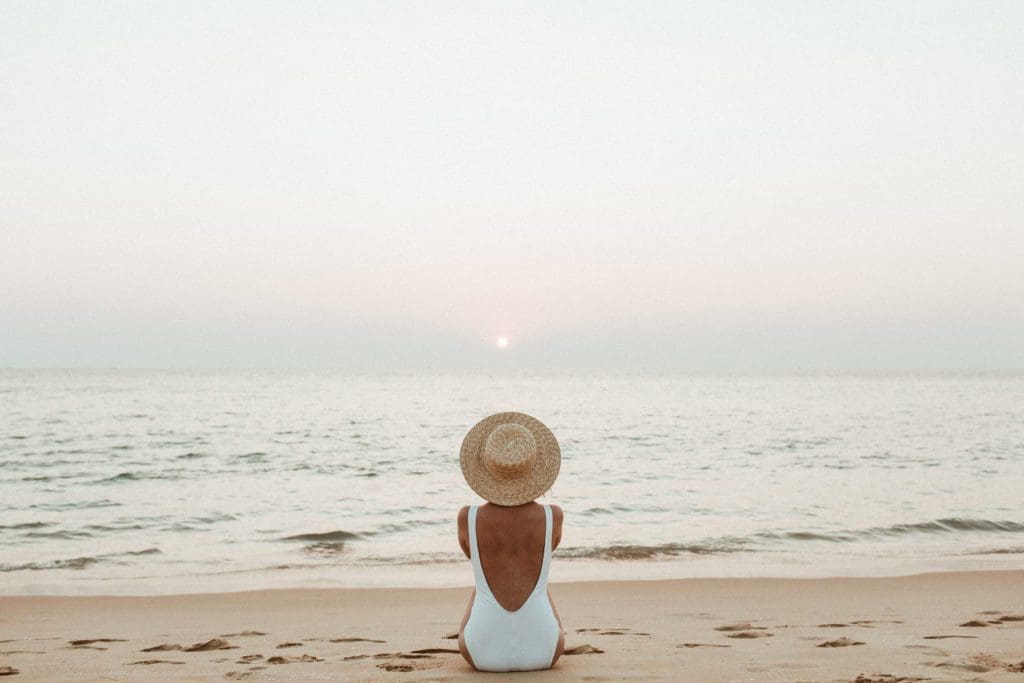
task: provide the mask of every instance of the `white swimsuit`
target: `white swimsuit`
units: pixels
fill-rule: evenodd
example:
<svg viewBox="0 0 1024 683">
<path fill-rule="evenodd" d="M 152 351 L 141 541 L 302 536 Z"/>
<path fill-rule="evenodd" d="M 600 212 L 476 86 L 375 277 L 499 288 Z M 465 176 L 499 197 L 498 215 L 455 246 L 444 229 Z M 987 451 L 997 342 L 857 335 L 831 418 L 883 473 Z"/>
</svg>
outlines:
<svg viewBox="0 0 1024 683">
<path fill-rule="evenodd" d="M 477 505 L 470 508 L 468 521 L 471 557 L 476 588 L 469 618 L 463 630 L 464 642 L 477 670 L 497 672 L 550 669 L 560 633 L 560 628 L 547 593 L 548 570 L 552 551 L 552 513 L 549 505 L 545 505 L 545 537 L 542 565 L 536 585 L 524 604 L 514 612 L 507 611 L 499 604 L 490 589 L 480 563 L 476 530 Z"/>
</svg>

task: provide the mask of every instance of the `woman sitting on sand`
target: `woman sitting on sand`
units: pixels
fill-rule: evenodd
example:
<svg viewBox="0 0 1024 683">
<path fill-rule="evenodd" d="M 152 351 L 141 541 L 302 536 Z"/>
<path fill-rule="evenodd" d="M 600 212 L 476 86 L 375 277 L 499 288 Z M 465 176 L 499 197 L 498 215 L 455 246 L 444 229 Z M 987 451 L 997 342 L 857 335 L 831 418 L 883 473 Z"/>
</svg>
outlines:
<svg viewBox="0 0 1024 683">
<path fill-rule="evenodd" d="M 492 415 L 480 421 L 467 433 L 461 448 L 461 468 L 469 486 L 489 503 L 482 506 L 465 506 L 458 512 L 458 538 L 463 551 L 472 563 L 476 585 L 459 631 L 459 649 L 469 664 L 479 671 L 527 671 L 551 668 L 565 649 L 562 625 L 546 588 L 552 550 L 560 543 L 563 515 L 559 506 L 538 504 L 533 500 L 550 488 L 560 469 L 560 448 L 553 434 L 538 420 L 522 413 L 506 412 Z"/>
</svg>

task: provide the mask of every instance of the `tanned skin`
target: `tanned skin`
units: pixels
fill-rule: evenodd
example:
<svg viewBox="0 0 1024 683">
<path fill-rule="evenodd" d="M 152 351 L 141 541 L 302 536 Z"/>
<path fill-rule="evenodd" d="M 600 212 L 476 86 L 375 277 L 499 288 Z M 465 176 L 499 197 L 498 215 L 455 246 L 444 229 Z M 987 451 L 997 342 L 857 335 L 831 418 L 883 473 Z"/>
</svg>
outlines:
<svg viewBox="0 0 1024 683">
<path fill-rule="evenodd" d="M 523 605 L 535 587 L 541 571 L 545 528 L 545 517 L 543 506 L 533 501 L 518 506 L 500 506 L 488 502 L 477 510 L 477 539 L 481 562 L 488 585 L 500 605 L 508 611 L 516 611 Z M 469 531 L 468 526 L 469 506 L 459 509 L 457 517 L 459 543 L 466 557 L 470 557 Z M 552 504 L 552 551 L 559 546 L 562 533 L 563 510 Z M 476 668 L 464 642 L 464 629 L 470 615 L 475 592 L 475 587 L 459 630 L 459 649 L 466 661 Z M 564 629 L 549 592 L 548 599 L 559 625 L 560 632 L 552 664 L 552 668 L 564 651 Z"/>
</svg>

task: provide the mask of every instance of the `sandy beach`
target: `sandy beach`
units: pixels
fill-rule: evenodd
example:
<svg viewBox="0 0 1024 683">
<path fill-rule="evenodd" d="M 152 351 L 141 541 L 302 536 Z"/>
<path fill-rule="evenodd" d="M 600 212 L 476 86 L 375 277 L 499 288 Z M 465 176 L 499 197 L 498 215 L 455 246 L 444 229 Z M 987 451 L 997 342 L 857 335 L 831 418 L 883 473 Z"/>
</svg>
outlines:
<svg viewBox="0 0 1024 683">
<path fill-rule="evenodd" d="M 561 583 L 550 587 L 566 628 L 569 653 L 541 677 L 551 680 L 834 681 L 1024 681 L 1024 570 L 919 574 L 905 577 L 798 579 L 761 578 Z M 0 596 L 0 672 L 15 680 L 404 680 L 450 680 L 480 677 L 458 656 L 454 634 L 470 594 L 467 588 L 450 589 L 296 589 L 147 597 Z M 488 679 L 525 677 L 487 673 Z"/>
</svg>

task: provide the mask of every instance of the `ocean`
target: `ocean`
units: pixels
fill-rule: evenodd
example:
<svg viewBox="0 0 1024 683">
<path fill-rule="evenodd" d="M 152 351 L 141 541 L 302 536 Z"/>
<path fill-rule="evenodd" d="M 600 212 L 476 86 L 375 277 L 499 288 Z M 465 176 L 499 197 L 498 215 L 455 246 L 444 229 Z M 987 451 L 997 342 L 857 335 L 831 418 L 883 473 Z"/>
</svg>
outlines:
<svg viewBox="0 0 1024 683">
<path fill-rule="evenodd" d="M 478 419 L 511 409 L 532 414 L 550 427 L 563 449 L 560 479 L 540 501 L 559 504 L 566 512 L 563 539 L 551 568 L 551 581 L 709 576 L 876 576 L 959 569 L 1024 568 L 1024 374 L 739 374 L 647 375 L 461 374 L 383 375 L 284 371 L 0 370 L 0 594 L 152 594 L 314 586 L 471 586 L 473 577 L 456 539 L 456 512 L 464 504 L 482 503 L 462 480 L 458 457 L 462 437 Z"/>
</svg>

